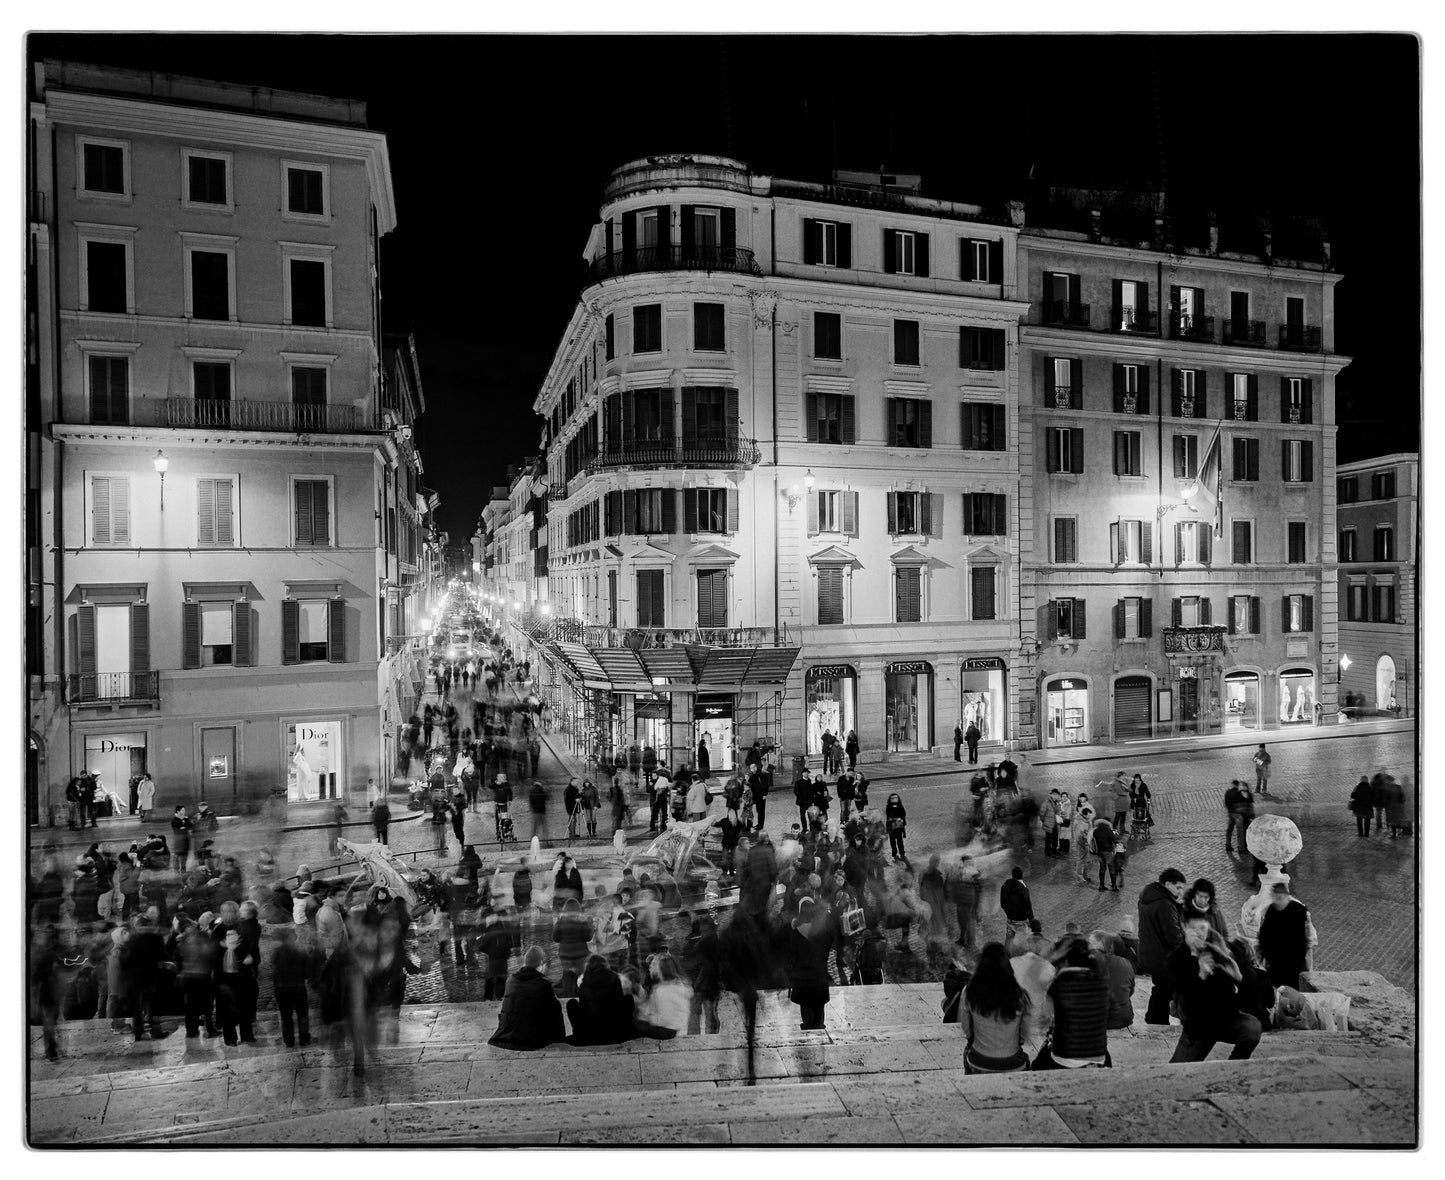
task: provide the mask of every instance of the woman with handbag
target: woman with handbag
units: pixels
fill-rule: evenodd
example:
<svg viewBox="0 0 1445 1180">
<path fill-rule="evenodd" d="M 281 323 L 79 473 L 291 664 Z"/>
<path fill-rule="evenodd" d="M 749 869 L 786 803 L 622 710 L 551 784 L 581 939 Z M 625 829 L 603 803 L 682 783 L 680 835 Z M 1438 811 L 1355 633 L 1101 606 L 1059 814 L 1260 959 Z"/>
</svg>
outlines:
<svg viewBox="0 0 1445 1180">
<path fill-rule="evenodd" d="M 1028 996 L 1020 986 L 1011 968 L 1008 953 L 1000 943 L 992 942 L 984 947 L 974 974 L 965 987 L 959 1006 L 959 1022 L 966 1041 L 964 1067 L 967 1074 L 1011 1072 L 1028 1069 L 1029 1059 L 1022 1046 L 1023 1021 L 1029 1005 Z"/>
<path fill-rule="evenodd" d="M 906 811 L 899 796 L 896 792 L 889 795 L 885 808 L 884 819 L 890 842 L 890 848 L 894 862 L 907 861 L 904 844 L 906 833 Z"/>
</svg>

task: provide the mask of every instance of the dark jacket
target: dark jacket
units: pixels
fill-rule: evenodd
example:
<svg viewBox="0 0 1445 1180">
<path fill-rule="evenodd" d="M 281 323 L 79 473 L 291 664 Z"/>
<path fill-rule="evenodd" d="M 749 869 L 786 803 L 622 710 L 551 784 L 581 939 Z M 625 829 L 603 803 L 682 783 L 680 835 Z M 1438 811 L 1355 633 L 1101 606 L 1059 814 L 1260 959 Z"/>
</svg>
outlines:
<svg viewBox="0 0 1445 1180">
<path fill-rule="evenodd" d="M 1308 933 L 1309 917 L 1307 908 L 1295 898 L 1281 910 L 1276 910 L 1272 905 L 1265 909 L 1261 918 L 1258 939 L 1260 953 L 1265 962 L 1270 980 L 1276 986 L 1299 987 L 1298 976 L 1305 970 L 1308 947 Z"/>
<path fill-rule="evenodd" d="M 540 1048 L 565 1039 L 566 1034 L 560 1005 L 547 978 L 532 967 L 523 967 L 508 979 L 496 1031 L 488 1042 L 495 1046 L 523 1050 Z"/>
<path fill-rule="evenodd" d="M 1012 921 L 1025 921 L 1034 918 L 1029 891 L 1023 881 L 1011 877 L 1000 887 L 1000 904 L 1007 918 Z"/>
<path fill-rule="evenodd" d="M 829 980 L 827 963 L 833 940 L 833 925 L 819 923 L 810 937 L 795 927 L 789 930 L 787 943 L 788 981 L 791 989 L 816 995 L 819 1003 L 827 1003 Z"/>
<path fill-rule="evenodd" d="M 565 962 L 585 961 L 588 953 L 588 945 L 595 935 L 592 924 L 580 916 L 563 914 L 556 921 L 553 932 L 553 941 L 558 944 L 558 957 Z"/>
<path fill-rule="evenodd" d="M 1081 967 L 1067 967 L 1060 969 L 1049 989 L 1054 1008 L 1052 1051 L 1055 1056 L 1078 1058 L 1101 1056 L 1107 1052 L 1107 1036 L 1109 1005 L 1108 987 L 1104 979 Z"/>
<path fill-rule="evenodd" d="M 719 952 L 718 934 L 712 923 L 704 923 L 699 932 L 688 937 L 684 946 L 683 965 L 691 980 L 695 995 L 705 999 L 716 999 L 720 991 Z"/>
<path fill-rule="evenodd" d="M 633 1023 L 634 1000 L 623 992 L 618 975 L 604 964 L 592 964 L 581 976 L 575 1010 L 569 1004 L 569 1011 L 573 1024 L 572 1044 L 581 1045 L 614 1044 L 625 1042 L 639 1035 Z"/>
<path fill-rule="evenodd" d="M 1206 979 L 1200 979 L 1198 957 L 1188 945 L 1182 943 L 1170 953 L 1168 960 L 1169 976 L 1182 1009 L 1184 1034 L 1193 1040 L 1215 1039 L 1219 1033 L 1227 1030 L 1240 1008 L 1236 984 L 1224 971 L 1217 969 Z"/>
<path fill-rule="evenodd" d="M 504 920 L 499 921 L 484 928 L 478 938 L 478 947 L 481 953 L 487 957 L 489 973 L 494 977 L 505 974 L 510 953 L 517 941 L 515 932 L 510 923 Z"/>
<path fill-rule="evenodd" d="M 1350 810 L 1357 815 L 1370 815 L 1373 811 L 1373 789 L 1370 781 L 1363 776 L 1351 793 L 1350 800 Z"/>
<path fill-rule="evenodd" d="M 1117 954 L 1101 956 L 1102 968 L 1108 991 L 1108 1028 L 1112 1030 L 1127 1028 L 1133 1023 L 1133 1012 L 1131 1000 L 1135 987 L 1135 970 L 1128 960 Z"/>
<path fill-rule="evenodd" d="M 1181 907 L 1164 885 L 1156 881 L 1149 884 L 1141 891 L 1138 904 L 1139 966 L 1142 971 L 1154 978 L 1168 977 L 1168 956 L 1183 940 Z"/>
</svg>

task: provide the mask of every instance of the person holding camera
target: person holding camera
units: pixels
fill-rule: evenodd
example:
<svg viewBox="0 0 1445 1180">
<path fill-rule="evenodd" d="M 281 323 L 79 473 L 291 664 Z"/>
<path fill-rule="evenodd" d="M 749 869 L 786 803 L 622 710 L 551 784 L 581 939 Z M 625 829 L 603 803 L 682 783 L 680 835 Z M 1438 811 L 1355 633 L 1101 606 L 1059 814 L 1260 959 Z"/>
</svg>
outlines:
<svg viewBox="0 0 1445 1180">
<path fill-rule="evenodd" d="M 1263 1034 L 1259 1020 L 1240 1011 L 1238 989 L 1243 975 L 1223 936 L 1211 925 L 1208 913 L 1187 912 L 1183 925 L 1184 941 L 1170 953 L 1168 961 L 1169 976 L 1183 1011 L 1182 1034 L 1170 1061 L 1174 1063 L 1203 1061 L 1218 1041 L 1232 1042 L 1231 1061 L 1249 1059 Z"/>
</svg>

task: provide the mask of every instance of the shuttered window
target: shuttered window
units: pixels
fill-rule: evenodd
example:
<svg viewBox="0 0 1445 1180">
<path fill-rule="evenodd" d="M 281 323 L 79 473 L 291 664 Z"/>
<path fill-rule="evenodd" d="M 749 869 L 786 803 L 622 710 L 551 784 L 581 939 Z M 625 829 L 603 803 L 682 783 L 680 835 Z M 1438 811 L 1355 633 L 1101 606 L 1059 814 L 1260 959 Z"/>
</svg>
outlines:
<svg viewBox="0 0 1445 1180">
<path fill-rule="evenodd" d="M 323 261 L 312 259 L 290 259 L 289 263 L 291 307 L 291 322 L 296 325 L 324 327 L 327 323 L 326 266 Z"/>
<path fill-rule="evenodd" d="M 1171 399 L 1172 413 L 1176 417 L 1203 419 L 1208 417 L 1206 370 L 1200 369 L 1174 369 L 1171 373 Z"/>
<path fill-rule="evenodd" d="M 1121 476 L 1142 476 L 1142 456 L 1141 433 L 1137 431 L 1114 431 L 1114 474 Z"/>
<path fill-rule="evenodd" d="M 1149 370 L 1140 364 L 1120 363 L 1114 365 L 1114 411 L 1118 413 L 1145 414 L 1150 413 L 1149 388 Z"/>
<path fill-rule="evenodd" d="M 1004 369 L 1005 357 L 1005 334 L 1003 330 L 963 326 L 960 330 L 960 347 L 959 364 L 961 368 L 978 371 L 995 371 Z"/>
<path fill-rule="evenodd" d="M 662 310 L 660 304 L 638 306 L 633 309 L 633 352 L 638 353 L 660 351 L 662 347 Z"/>
<path fill-rule="evenodd" d="M 94 312 L 125 313 L 129 311 L 127 274 L 128 266 L 128 246 L 120 241 L 85 241 L 86 266 L 87 309 Z"/>
<path fill-rule="evenodd" d="M 1077 517 L 1055 517 L 1054 522 L 1054 539 L 1053 562 L 1057 564 L 1073 564 L 1078 562 L 1077 547 Z"/>
<path fill-rule="evenodd" d="M 973 620 L 993 620 L 996 616 L 996 593 L 997 571 L 995 567 L 970 568 L 970 615 Z"/>
<path fill-rule="evenodd" d="M 1046 464 L 1048 472 L 1060 474 L 1080 474 L 1084 468 L 1083 441 L 1083 428 L 1053 427 L 1048 429 Z"/>
<path fill-rule="evenodd" d="M 113 476 L 92 476 L 90 481 L 91 493 L 91 543 L 97 545 L 130 545 L 130 481 L 129 477 Z"/>
<path fill-rule="evenodd" d="M 1086 601 L 1081 598 L 1062 598 L 1053 601 L 1045 608 L 1046 624 L 1045 635 L 1047 639 L 1081 639 L 1086 637 Z"/>
<path fill-rule="evenodd" d="M 1005 407 L 999 404 L 970 402 L 961 402 L 962 445 L 965 450 L 1000 451 L 1006 450 Z"/>
<path fill-rule="evenodd" d="M 821 533 L 839 533 L 857 536 L 857 492 L 820 489 L 808 496 L 808 535 L 817 535 Z"/>
<path fill-rule="evenodd" d="M 230 478 L 202 478 L 197 480 L 197 543 L 201 546 L 217 546 L 228 547 L 234 545 L 234 519 L 235 481 Z"/>
<path fill-rule="evenodd" d="M 803 256 L 806 264 L 850 269 L 852 265 L 851 244 L 851 225 L 844 223 L 813 219 L 803 219 Z"/>
<path fill-rule="evenodd" d="M 229 284 L 230 258 L 228 254 L 212 251 L 192 250 L 190 254 L 191 274 L 191 314 L 193 318 L 209 320 L 228 320 L 231 314 Z"/>
<path fill-rule="evenodd" d="M 330 519 L 330 485 L 327 479 L 295 479 L 293 483 L 295 542 L 296 546 L 329 546 L 332 542 Z"/>
<path fill-rule="evenodd" d="M 840 624 L 844 623 L 843 610 L 843 587 L 844 571 L 841 565 L 823 565 L 818 568 L 818 624 Z"/>
<path fill-rule="evenodd" d="M 1198 475 L 1198 437 L 1194 435 L 1174 435 L 1173 440 L 1173 458 L 1174 478 L 1194 480 Z"/>
<path fill-rule="evenodd" d="M 999 493 L 964 493 L 963 500 L 964 533 L 971 536 L 998 536 L 1007 534 L 1007 495 Z"/>
<path fill-rule="evenodd" d="M 1314 631 L 1314 611 L 1313 596 L 1296 594 L 1282 596 L 1282 631 L 1290 633 L 1305 633 Z"/>
<path fill-rule="evenodd" d="M 924 399 L 894 397 L 888 400 L 889 428 L 888 439 L 890 445 L 898 447 L 921 448 L 931 448 L 932 435 L 931 426 L 931 401 Z"/>
<path fill-rule="evenodd" d="M 1237 437 L 1232 440 L 1233 466 L 1232 478 L 1237 481 L 1259 481 L 1259 439 Z"/>
<path fill-rule="evenodd" d="M 895 571 L 896 605 L 896 622 L 921 622 L 921 568 L 917 566 L 900 566 Z"/>
<path fill-rule="evenodd" d="M 82 154 L 83 190 L 87 192 L 121 195 L 125 193 L 125 146 L 88 142 L 83 144 Z"/>
<path fill-rule="evenodd" d="M 345 600 L 339 596 L 328 599 L 286 599 L 282 601 L 282 630 L 283 664 L 312 662 L 344 662 L 346 658 L 345 638 L 346 628 Z"/>
<path fill-rule="evenodd" d="M 1230 634 L 1260 634 L 1260 600 L 1257 596 L 1243 595 L 1235 595 L 1231 597 L 1228 615 L 1228 629 Z"/>
<path fill-rule="evenodd" d="M 1249 564 L 1253 562 L 1252 529 L 1252 521 L 1242 520 L 1234 520 L 1232 524 L 1232 560 L 1234 564 Z"/>
<path fill-rule="evenodd" d="M 88 363 L 90 422 L 97 424 L 127 424 L 129 420 L 129 358 L 121 356 L 89 356 Z"/>
<path fill-rule="evenodd" d="M 893 360 L 895 365 L 918 366 L 920 362 L 920 326 L 918 321 L 910 320 L 894 320 L 894 349 Z"/>
<path fill-rule="evenodd" d="M 1287 532 L 1287 563 L 1300 564 L 1307 561 L 1306 550 L 1307 527 L 1305 521 L 1289 521 Z"/>
<path fill-rule="evenodd" d="M 698 607 L 698 627 L 724 627 L 728 626 L 727 577 L 726 570 L 698 570 L 697 575 Z"/>
<path fill-rule="evenodd" d="M 888 528 L 890 535 L 934 535 L 937 528 L 941 533 L 943 512 L 942 507 L 943 495 L 915 492 L 888 492 L 887 497 Z"/>
<path fill-rule="evenodd" d="M 914 275 L 921 277 L 929 277 L 929 236 L 923 233 L 885 229 L 883 233 L 884 272 Z"/>
<path fill-rule="evenodd" d="M 725 308 L 723 304 L 707 303 L 696 303 L 694 307 L 694 351 L 725 351 Z"/>
<path fill-rule="evenodd" d="M 1313 444 L 1311 440 L 1288 440 L 1282 440 L 1282 474 L 1285 482 L 1295 483 L 1312 482 L 1314 473 L 1313 456 Z"/>
<path fill-rule="evenodd" d="M 665 627 L 664 571 L 660 569 L 644 569 L 636 572 L 637 606 L 637 625 L 643 627 Z"/>
<path fill-rule="evenodd" d="M 855 398 L 851 395 L 808 393 L 806 397 L 806 423 L 807 441 L 833 444 L 852 445 L 855 441 Z"/>
<path fill-rule="evenodd" d="M 814 356 L 819 359 L 842 359 L 841 328 L 841 315 L 837 313 L 814 312 Z"/>
<path fill-rule="evenodd" d="M 960 277 L 963 281 L 982 282 L 997 284 L 1003 282 L 1002 241 L 995 240 L 960 239 Z"/>
</svg>

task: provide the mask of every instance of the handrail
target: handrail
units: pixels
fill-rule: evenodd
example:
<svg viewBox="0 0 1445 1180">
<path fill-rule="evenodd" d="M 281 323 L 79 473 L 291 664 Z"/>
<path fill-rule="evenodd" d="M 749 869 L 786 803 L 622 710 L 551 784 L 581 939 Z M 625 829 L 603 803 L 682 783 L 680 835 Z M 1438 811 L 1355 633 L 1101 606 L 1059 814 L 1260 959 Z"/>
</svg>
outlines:
<svg viewBox="0 0 1445 1180">
<path fill-rule="evenodd" d="M 595 280 L 635 273 L 678 270 L 724 271 L 761 276 L 762 272 L 755 260 L 753 251 L 740 247 L 689 245 L 659 245 L 641 247 L 602 255 L 591 264 L 590 275 Z"/>
</svg>

